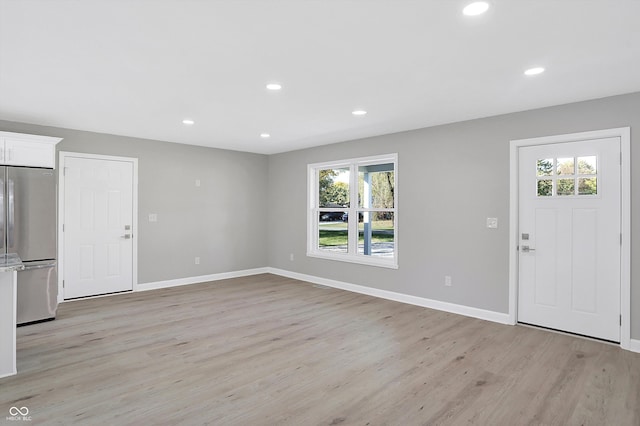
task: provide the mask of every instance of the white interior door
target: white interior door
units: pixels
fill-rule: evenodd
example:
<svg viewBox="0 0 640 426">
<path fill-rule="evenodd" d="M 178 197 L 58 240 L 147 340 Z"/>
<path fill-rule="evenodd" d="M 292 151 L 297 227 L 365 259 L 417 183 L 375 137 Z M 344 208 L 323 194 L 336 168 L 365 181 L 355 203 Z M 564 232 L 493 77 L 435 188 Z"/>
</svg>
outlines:
<svg viewBox="0 0 640 426">
<path fill-rule="evenodd" d="M 519 266 L 518 321 L 613 341 L 620 342 L 621 232 L 621 192 L 620 137 L 524 147 L 519 147 Z"/>
<path fill-rule="evenodd" d="M 133 162 L 101 159 L 74 157 L 64 157 L 64 230 L 63 234 L 64 266 L 64 298 L 68 299 L 131 290 L 133 289 L 133 187 L 134 181 Z"/>
</svg>

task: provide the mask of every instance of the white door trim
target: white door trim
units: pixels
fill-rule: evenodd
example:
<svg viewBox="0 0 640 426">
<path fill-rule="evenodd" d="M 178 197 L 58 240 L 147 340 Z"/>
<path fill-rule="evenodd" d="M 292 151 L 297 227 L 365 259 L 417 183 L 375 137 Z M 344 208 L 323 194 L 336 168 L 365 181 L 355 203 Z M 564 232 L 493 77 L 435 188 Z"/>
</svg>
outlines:
<svg viewBox="0 0 640 426">
<path fill-rule="evenodd" d="M 518 206 L 518 181 L 519 171 L 518 148 L 528 146 L 550 144 L 616 137 L 620 137 L 622 158 L 621 177 L 621 228 L 622 236 L 621 259 L 621 297 L 620 304 L 622 319 L 620 340 L 620 346 L 624 349 L 630 350 L 631 338 L 631 291 L 630 270 L 631 266 L 630 247 L 630 209 L 631 195 L 630 186 L 631 182 L 630 167 L 630 127 L 617 128 L 568 134 L 510 141 L 510 186 L 509 241 L 509 322 L 514 325 L 517 321 L 518 291 L 518 219 L 519 215 Z"/>
<path fill-rule="evenodd" d="M 64 296 L 63 280 L 64 274 L 64 243 L 63 224 L 65 215 L 64 194 L 64 166 L 66 158 L 70 157 L 77 158 L 106 160 L 131 162 L 133 166 L 133 186 L 132 190 L 133 202 L 133 221 L 132 226 L 133 230 L 132 267 L 132 283 L 134 292 L 138 290 L 137 274 L 138 258 L 137 260 L 138 248 L 138 163 L 138 158 L 112 156 L 60 151 L 59 156 L 58 179 L 58 302 L 64 302 Z"/>
</svg>

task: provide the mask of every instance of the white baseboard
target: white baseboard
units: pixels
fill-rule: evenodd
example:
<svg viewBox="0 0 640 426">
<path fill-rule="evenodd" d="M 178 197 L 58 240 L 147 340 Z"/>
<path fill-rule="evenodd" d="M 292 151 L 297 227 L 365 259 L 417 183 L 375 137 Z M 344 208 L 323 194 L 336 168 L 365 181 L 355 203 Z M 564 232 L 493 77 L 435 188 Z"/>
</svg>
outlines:
<svg viewBox="0 0 640 426">
<path fill-rule="evenodd" d="M 273 274 L 340 289 L 395 301 L 419 306 L 466 316 L 499 323 L 504 324 L 512 325 L 508 314 L 485 310 L 477 308 L 445 302 L 389 291 L 318 277 L 275 268 L 267 267 L 267 272 Z"/>
<path fill-rule="evenodd" d="M 138 284 L 135 291 L 145 291 L 164 288 L 187 285 L 219 280 L 242 277 L 267 273 L 269 268 L 263 267 L 264 268 L 259 268 L 244 270 L 221 273 L 199 276 L 182 278 L 177 279 Z"/>
<path fill-rule="evenodd" d="M 638 353 L 640 353 L 640 340 L 630 339 L 628 348 L 625 349 L 629 349 L 627 350 Z"/>
</svg>

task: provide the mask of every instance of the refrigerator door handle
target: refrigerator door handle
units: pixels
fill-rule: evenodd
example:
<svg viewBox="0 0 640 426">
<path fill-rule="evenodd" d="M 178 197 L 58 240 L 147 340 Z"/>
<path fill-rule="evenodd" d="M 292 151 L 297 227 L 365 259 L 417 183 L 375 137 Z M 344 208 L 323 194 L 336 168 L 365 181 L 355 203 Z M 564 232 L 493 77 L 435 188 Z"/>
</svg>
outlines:
<svg viewBox="0 0 640 426">
<path fill-rule="evenodd" d="M 23 271 L 33 270 L 38 269 L 51 268 L 56 266 L 56 261 L 42 261 L 38 262 L 25 262 L 24 265 L 25 266 Z"/>
<path fill-rule="evenodd" d="M 13 248 L 14 244 L 14 183 L 13 179 L 8 179 L 8 196 L 7 194 L 8 201 L 8 205 L 7 234 L 7 249 Z"/>
</svg>

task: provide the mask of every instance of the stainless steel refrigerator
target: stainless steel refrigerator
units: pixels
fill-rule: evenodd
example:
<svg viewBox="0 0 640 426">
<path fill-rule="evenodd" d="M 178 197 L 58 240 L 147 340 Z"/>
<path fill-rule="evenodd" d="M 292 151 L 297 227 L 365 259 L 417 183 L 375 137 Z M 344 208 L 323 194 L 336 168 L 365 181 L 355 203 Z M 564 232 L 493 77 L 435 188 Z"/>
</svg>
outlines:
<svg viewBox="0 0 640 426">
<path fill-rule="evenodd" d="M 25 265 L 25 270 L 17 272 L 17 321 L 18 325 L 47 320 L 55 318 L 57 309 L 56 225 L 56 187 L 53 169 L 23 167 L 0 166 L 0 253 L 17 253 Z"/>
</svg>

